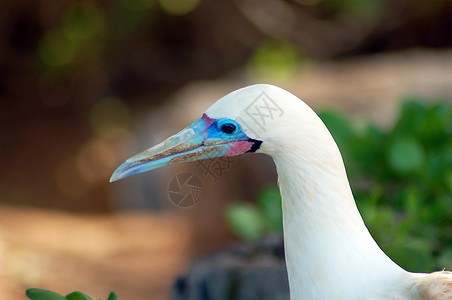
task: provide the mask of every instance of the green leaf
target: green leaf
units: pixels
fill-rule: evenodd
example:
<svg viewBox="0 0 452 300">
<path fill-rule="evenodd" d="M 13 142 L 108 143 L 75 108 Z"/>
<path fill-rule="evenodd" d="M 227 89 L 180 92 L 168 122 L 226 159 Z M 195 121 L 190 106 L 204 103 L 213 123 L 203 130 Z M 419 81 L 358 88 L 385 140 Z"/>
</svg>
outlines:
<svg viewBox="0 0 452 300">
<path fill-rule="evenodd" d="M 440 268 L 452 269 L 452 245 L 449 246 L 449 247 L 444 250 L 438 258 L 438 263 Z"/>
<path fill-rule="evenodd" d="M 420 137 L 422 131 L 425 126 L 425 119 L 427 111 L 426 107 L 420 102 L 421 100 L 417 98 L 412 98 L 402 103 L 400 116 L 392 132 L 396 135 L 401 135 L 410 134 L 417 137 Z"/>
<path fill-rule="evenodd" d="M 241 238 L 245 240 L 251 241 L 256 240 L 264 233 L 266 227 L 265 222 L 261 214 L 255 205 L 250 204 L 245 202 L 236 202 L 228 206 L 226 212 L 226 219 L 232 230 Z"/>
<path fill-rule="evenodd" d="M 29 299 L 34 300 L 65 300 L 67 299 L 63 296 L 54 292 L 48 290 L 36 288 L 31 288 L 26 290 L 26 294 Z"/>
<path fill-rule="evenodd" d="M 276 187 L 268 187 L 261 190 L 258 196 L 258 201 L 259 207 L 262 212 L 263 216 L 265 220 L 269 225 L 270 232 L 278 233 L 282 233 L 283 226 L 282 219 L 282 208 L 281 197 L 279 191 Z"/>
<path fill-rule="evenodd" d="M 419 170 L 422 166 L 425 160 L 424 150 L 421 144 L 415 139 L 407 136 L 403 136 L 393 140 L 389 146 L 388 153 L 388 163 L 391 169 L 395 172 L 399 174 L 405 174 L 414 172 Z"/>
<path fill-rule="evenodd" d="M 405 206 L 405 210 L 407 214 L 407 218 L 408 218 L 414 221 L 414 220 L 418 219 L 420 213 L 422 209 L 422 204 L 421 193 L 418 188 L 414 187 L 408 187 L 405 192 L 404 198 Z"/>
<path fill-rule="evenodd" d="M 452 125 L 452 123 L 450 111 L 450 107 L 445 103 L 439 103 L 435 105 L 428 109 L 425 119 L 425 125 L 423 135 L 424 139 L 429 142 L 432 146 L 436 144 L 441 144 L 445 141 L 447 141 L 447 131 L 449 127 L 448 124 Z"/>
<path fill-rule="evenodd" d="M 354 131 L 350 123 L 344 116 L 337 112 L 328 111 L 318 112 L 319 116 L 328 128 L 340 149 L 345 148 L 351 139 L 354 135 Z"/>
<path fill-rule="evenodd" d="M 107 300 L 117 300 L 117 296 L 116 293 L 112 292 L 109 294 L 109 296 Z"/>
<path fill-rule="evenodd" d="M 79 291 L 74 291 L 66 296 L 66 299 L 69 300 L 95 300 L 94 298 L 90 297 L 87 295 Z"/>
<path fill-rule="evenodd" d="M 404 268 L 410 271 L 414 272 L 418 272 L 433 271 L 432 267 L 434 264 L 431 254 L 430 246 L 427 239 L 414 238 L 412 237 L 407 239 L 401 239 L 393 244 L 390 249 L 387 250 L 388 254 L 396 263 L 400 265 Z"/>
</svg>

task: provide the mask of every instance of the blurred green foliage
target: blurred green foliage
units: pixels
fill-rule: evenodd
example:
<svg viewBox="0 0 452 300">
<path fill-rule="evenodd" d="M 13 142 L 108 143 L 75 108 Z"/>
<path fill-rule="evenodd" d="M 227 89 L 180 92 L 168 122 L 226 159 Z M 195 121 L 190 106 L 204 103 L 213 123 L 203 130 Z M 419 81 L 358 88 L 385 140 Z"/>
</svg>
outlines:
<svg viewBox="0 0 452 300">
<path fill-rule="evenodd" d="M 348 19 L 354 19 L 358 20 L 362 22 L 368 23 L 372 22 L 381 17 L 388 5 L 385 1 L 373 0 L 322 0 L 324 1 L 319 1 L 318 6 L 319 8 L 324 10 L 341 14 Z"/>
<path fill-rule="evenodd" d="M 83 62 L 85 67 L 90 64 L 99 60 L 99 56 L 105 41 L 107 32 L 107 26 L 105 12 L 96 2 L 88 1 L 78 1 L 70 5 L 62 16 L 60 26 L 48 30 L 42 37 L 39 46 L 39 52 L 42 62 L 50 69 L 57 69 L 70 66 L 75 66 Z"/>
<path fill-rule="evenodd" d="M 452 107 L 445 102 L 428 104 L 420 99 L 406 99 L 401 106 L 400 113 L 393 127 L 385 130 L 374 124 L 357 125 L 338 112 L 328 111 L 320 112 L 319 115 L 331 132 L 341 150 L 358 207 L 371 233 L 385 252 L 401 266 L 411 271 L 430 271 L 446 268 L 452 268 Z M 281 214 L 281 200 L 275 189 L 266 189 L 258 195 L 258 204 L 240 203 L 231 204 L 226 213 L 227 221 L 238 236 L 246 240 L 253 240 L 269 232 L 281 232 L 281 216 L 276 214 Z"/>
<path fill-rule="evenodd" d="M 272 39 L 263 43 L 257 47 L 247 63 L 246 69 L 249 77 L 257 82 L 270 80 L 277 81 L 283 81 L 291 77 L 296 72 L 303 57 L 301 55 L 300 49 L 285 40 L 278 40 Z"/>
<path fill-rule="evenodd" d="M 91 297 L 81 292 L 77 291 L 71 293 L 65 296 L 63 296 L 54 292 L 47 290 L 36 288 L 31 288 L 26 291 L 27 297 L 32 300 L 99 300 L 101 299 Z M 113 292 L 111 292 L 106 300 L 117 300 L 117 295 Z"/>
<path fill-rule="evenodd" d="M 131 36 L 142 27 L 147 27 L 158 18 L 158 14 L 164 14 L 181 16 L 190 13 L 199 6 L 201 0 L 161 0 L 157 1 L 147 0 L 117 0 L 108 5 L 101 5 L 96 1 L 85 0 L 72 2 L 64 11 L 59 25 L 49 29 L 44 33 L 39 42 L 39 57 L 44 66 L 44 70 L 53 72 L 70 71 L 77 69 L 89 69 L 94 68 L 119 47 Z"/>
<path fill-rule="evenodd" d="M 189 13 L 195 9 L 200 3 L 202 1 L 198 0 L 159 0 L 159 2 L 163 10 L 168 13 L 175 15 L 184 15 Z"/>
<path fill-rule="evenodd" d="M 282 231 L 282 206 L 279 191 L 276 187 L 266 187 L 259 192 L 256 204 L 245 202 L 237 202 L 233 203 L 227 207 L 225 215 L 228 223 L 233 231 L 241 238 L 248 241 L 253 241 L 266 234 L 280 234 Z"/>
</svg>

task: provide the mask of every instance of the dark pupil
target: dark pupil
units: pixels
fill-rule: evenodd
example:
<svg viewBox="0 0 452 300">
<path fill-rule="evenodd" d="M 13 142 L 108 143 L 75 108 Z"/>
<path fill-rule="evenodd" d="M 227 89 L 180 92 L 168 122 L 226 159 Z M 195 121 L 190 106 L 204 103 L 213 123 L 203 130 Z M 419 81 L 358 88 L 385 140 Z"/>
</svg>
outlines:
<svg viewBox="0 0 452 300">
<path fill-rule="evenodd" d="M 236 126 L 235 125 L 230 123 L 226 123 L 221 126 L 221 131 L 227 134 L 231 134 L 232 133 L 236 130 Z"/>
</svg>

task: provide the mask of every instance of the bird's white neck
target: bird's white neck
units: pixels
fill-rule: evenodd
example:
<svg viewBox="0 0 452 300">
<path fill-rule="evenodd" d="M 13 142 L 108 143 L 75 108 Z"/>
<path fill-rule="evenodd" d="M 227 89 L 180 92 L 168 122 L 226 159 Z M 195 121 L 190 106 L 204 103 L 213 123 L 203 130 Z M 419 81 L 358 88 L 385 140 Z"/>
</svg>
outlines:
<svg viewBox="0 0 452 300">
<path fill-rule="evenodd" d="M 278 172 L 278 183 L 282 194 L 285 249 L 291 295 L 291 299 L 380 299 L 378 288 L 384 287 L 389 288 L 393 282 L 402 281 L 407 273 L 390 260 L 382 251 L 373 239 L 363 222 L 355 203 L 348 181 L 341 156 L 333 140 L 327 131 L 323 139 L 324 145 L 318 145 L 318 149 L 308 149 L 311 145 L 303 144 L 301 149 L 295 134 L 293 139 L 285 141 L 288 151 L 282 151 L 273 156 Z M 307 151 L 314 151 L 312 155 L 306 155 Z"/>
</svg>

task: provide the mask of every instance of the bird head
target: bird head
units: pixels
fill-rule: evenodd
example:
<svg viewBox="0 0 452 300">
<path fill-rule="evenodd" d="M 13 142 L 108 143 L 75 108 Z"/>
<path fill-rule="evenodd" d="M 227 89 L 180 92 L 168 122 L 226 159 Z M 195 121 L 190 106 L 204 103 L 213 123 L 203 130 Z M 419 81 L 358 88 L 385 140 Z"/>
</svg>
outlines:
<svg viewBox="0 0 452 300">
<path fill-rule="evenodd" d="M 126 177 L 169 165 L 225 156 L 235 156 L 250 152 L 260 152 L 270 154 L 275 151 L 276 145 L 281 145 L 281 141 L 276 141 L 283 131 L 289 129 L 284 124 L 284 115 L 290 113 L 291 108 L 304 103 L 287 91 L 272 85 L 258 84 L 239 89 L 223 97 L 209 107 L 202 117 L 186 128 L 157 145 L 150 148 L 128 159 L 116 169 L 109 182 L 112 182 Z"/>
</svg>

